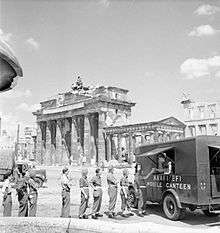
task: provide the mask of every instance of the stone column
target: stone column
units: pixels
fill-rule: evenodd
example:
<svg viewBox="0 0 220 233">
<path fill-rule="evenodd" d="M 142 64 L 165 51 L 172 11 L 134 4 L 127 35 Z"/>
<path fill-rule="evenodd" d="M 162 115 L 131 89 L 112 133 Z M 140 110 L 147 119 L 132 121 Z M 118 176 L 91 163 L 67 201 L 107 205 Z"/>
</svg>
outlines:
<svg viewBox="0 0 220 233">
<path fill-rule="evenodd" d="M 89 119 L 89 115 L 85 115 L 84 122 L 84 154 L 86 157 L 86 161 L 89 165 L 91 162 L 91 160 L 89 152 L 90 152 L 91 135 L 91 129 Z"/>
<path fill-rule="evenodd" d="M 57 125 L 56 120 L 51 120 L 53 121 L 50 121 L 49 127 L 51 138 L 51 150 L 50 152 L 51 164 L 54 165 L 56 164 L 56 132 L 57 134 L 56 125 Z"/>
<path fill-rule="evenodd" d="M 50 121 L 47 121 L 46 130 L 46 148 L 45 159 L 45 163 L 46 165 L 50 165 L 52 164 L 51 157 L 51 138 L 50 125 Z"/>
<path fill-rule="evenodd" d="M 61 136 L 61 150 L 60 161 L 61 165 L 65 165 L 69 164 L 68 151 L 68 149 L 66 145 L 65 138 L 65 120 L 67 119 L 61 119 L 57 121 L 58 123 L 59 130 L 58 131 L 58 140 L 60 140 L 60 134 Z M 60 146 L 60 141 L 59 144 Z"/>
<path fill-rule="evenodd" d="M 116 143 L 115 142 L 116 138 L 115 134 L 114 137 L 112 134 L 111 141 L 111 159 L 115 159 L 116 153 L 117 153 L 116 148 Z"/>
<path fill-rule="evenodd" d="M 57 126 L 56 124 L 57 129 L 56 138 L 56 163 L 60 165 L 62 165 L 62 148 L 63 150 L 62 140 L 61 127 L 58 125 L 62 125 L 61 124 L 60 120 L 57 120 Z"/>
<path fill-rule="evenodd" d="M 80 152 L 78 150 L 79 145 L 79 141 L 77 133 L 77 128 L 76 117 L 72 117 L 72 126 L 71 126 L 72 128 L 71 133 L 72 131 L 71 140 L 72 140 L 71 143 L 71 159 L 73 163 L 78 163 L 80 158 Z"/>
<path fill-rule="evenodd" d="M 111 151 L 112 153 L 111 148 L 112 150 L 111 146 L 112 148 L 111 143 L 111 138 L 112 136 L 111 135 L 107 135 L 106 138 L 106 147 L 107 161 L 110 161 L 112 158 L 112 154 Z"/>
<path fill-rule="evenodd" d="M 98 143 L 98 163 L 102 162 L 100 161 L 105 161 L 105 141 L 104 132 L 103 128 L 105 127 L 105 113 L 101 113 L 103 112 L 99 113 L 98 120 L 98 141 L 97 139 Z"/>
<path fill-rule="evenodd" d="M 118 134 L 118 149 L 117 147 L 118 155 L 118 160 L 120 163 L 122 159 L 121 156 L 121 136 L 122 135 Z"/>
<path fill-rule="evenodd" d="M 38 122 L 37 125 L 37 130 L 36 147 L 36 161 L 41 164 L 43 164 L 44 160 L 45 150 L 45 144 L 43 140 L 43 133 L 45 136 L 45 132 L 42 131 L 46 130 L 46 127 L 43 127 L 43 124 L 47 123 L 45 122 Z"/>
</svg>

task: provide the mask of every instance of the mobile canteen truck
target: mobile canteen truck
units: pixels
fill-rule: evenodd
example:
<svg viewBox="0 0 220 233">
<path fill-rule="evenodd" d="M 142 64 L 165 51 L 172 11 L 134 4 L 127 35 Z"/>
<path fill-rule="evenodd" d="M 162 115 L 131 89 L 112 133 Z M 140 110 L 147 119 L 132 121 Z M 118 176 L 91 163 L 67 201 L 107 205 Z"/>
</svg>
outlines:
<svg viewBox="0 0 220 233">
<path fill-rule="evenodd" d="M 206 216 L 217 216 L 220 209 L 220 136 L 196 136 L 198 137 L 188 138 L 182 140 L 172 141 L 164 143 L 160 143 L 144 145 L 135 149 L 136 162 L 140 169 L 139 178 L 143 195 L 144 202 L 148 201 L 162 204 L 164 213 L 166 217 L 172 220 L 177 220 L 183 218 L 187 208 L 192 211 L 196 209 L 201 209 Z M 166 166 L 164 172 L 161 172 L 158 168 L 159 158 L 163 154 L 166 164 L 170 162 L 171 166 L 171 170 L 168 172 Z M 133 189 L 131 187 L 130 198 L 133 200 L 133 204 L 136 205 L 135 194 Z M 151 172 L 151 174 L 147 179 L 145 177 Z"/>
</svg>

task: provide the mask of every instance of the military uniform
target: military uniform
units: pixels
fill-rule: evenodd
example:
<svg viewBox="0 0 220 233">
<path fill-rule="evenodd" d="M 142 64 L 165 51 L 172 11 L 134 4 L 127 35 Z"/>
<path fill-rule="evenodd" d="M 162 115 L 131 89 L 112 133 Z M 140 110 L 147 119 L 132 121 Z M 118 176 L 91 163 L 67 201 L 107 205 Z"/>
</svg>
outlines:
<svg viewBox="0 0 220 233">
<path fill-rule="evenodd" d="M 129 212 L 131 209 L 128 202 L 128 198 L 127 200 L 129 194 L 128 190 L 129 184 L 128 178 L 123 176 L 120 181 L 121 191 L 120 189 L 121 201 L 121 206 L 122 214 L 124 211 L 125 213 L 126 207 Z"/>
<path fill-rule="evenodd" d="M 89 194 L 89 183 L 86 176 L 82 176 L 79 181 L 79 183 L 80 189 L 84 189 L 82 190 L 84 191 L 81 190 L 81 201 L 79 209 L 79 216 L 80 218 L 84 216 L 85 216 L 86 209 L 88 208 Z M 86 194 L 86 198 L 84 194 L 85 193 Z M 84 193 L 83 192 L 83 191 L 85 192 Z"/>
<path fill-rule="evenodd" d="M 108 189 L 109 201 L 109 214 L 114 214 L 115 204 L 116 206 L 117 194 L 117 181 L 113 173 L 109 172 L 107 176 Z"/>
<path fill-rule="evenodd" d="M 21 175 L 17 177 L 16 186 L 17 196 L 18 194 L 19 209 L 18 216 L 21 217 L 27 217 L 28 215 L 28 192 L 27 188 L 28 182 L 28 178 L 25 176 Z"/>
<path fill-rule="evenodd" d="M 28 182 L 29 192 L 29 216 L 31 217 L 35 217 L 36 215 L 37 207 L 38 191 L 39 186 L 38 185 L 36 181 L 32 178 L 30 178 Z"/>
<path fill-rule="evenodd" d="M 61 217 L 66 217 L 66 218 L 70 216 L 70 187 L 69 180 L 66 174 L 63 174 L 61 178 L 62 193 L 61 194 L 62 198 L 62 202 Z"/>
<path fill-rule="evenodd" d="M 137 173 L 136 173 L 134 177 L 134 186 L 136 193 L 136 197 L 138 200 L 138 212 L 141 213 L 143 212 L 143 203 L 144 205 L 143 200 L 143 198 L 142 191 L 140 187 L 139 177 Z"/>
<path fill-rule="evenodd" d="M 93 206 L 92 213 L 93 215 L 97 215 L 99 213 L 101 206 L 102 200 L 102 196 L 103 192 L 102 194 L 101 181 L 101 177 L 96 175 L 92 178 L 91 183 L 94 187 L 95 188 L 93 194 L 94 201 Z"/>
<path fill-rule="evenodd" d="M 9 179 L 7 178 L 4 182 L 2 189 L 3 196 L 3 200 L 2 204 L 4 208 L 3 211 L 3 215 L 4 217 L 9 216 L 11 216 L 12 210 L 12 205 L 11 186 Z"/>
</svg>

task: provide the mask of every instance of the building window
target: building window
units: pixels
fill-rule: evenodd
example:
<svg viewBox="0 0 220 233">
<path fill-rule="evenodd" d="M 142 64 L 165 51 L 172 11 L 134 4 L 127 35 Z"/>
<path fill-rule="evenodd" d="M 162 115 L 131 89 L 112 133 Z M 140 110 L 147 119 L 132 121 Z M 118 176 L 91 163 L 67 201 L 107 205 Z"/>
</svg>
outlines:
<svg viewBox="0 0 220 233">
<path fill-rule="evenodd" d="M 217 135 L 218 129 L 218 125 L 216 124 L 210 124 L 209 127 L 210 127 L 210 131 L 211 135 Z"/>
<path fill-rule="evenodd" d="M 199 125 L 200 136 L 201 135 L 207 135 L 207 130 L 206 125 Z"/>
<path fill-rule="evenodd" d="M 192 137 L 196 135 L 195 132 L 195 126 L 189 126 L 188 129 L 189 127 L 190 136 Z"/>
<path fill-rule="evenodd" d="M 200 118 L 201 119 L 203 119 L 205 115 L 204 112 L 205 114 L 205 107 L 204 106 L 200 106 L 198 107 Z"/>
<path fill-rule="evenodd" d="M 210 104 L 212 105 L 208 105 L 209 117 L 211 118 L 215 118 L 216 110 L 216 104 Z"/>
</svg>

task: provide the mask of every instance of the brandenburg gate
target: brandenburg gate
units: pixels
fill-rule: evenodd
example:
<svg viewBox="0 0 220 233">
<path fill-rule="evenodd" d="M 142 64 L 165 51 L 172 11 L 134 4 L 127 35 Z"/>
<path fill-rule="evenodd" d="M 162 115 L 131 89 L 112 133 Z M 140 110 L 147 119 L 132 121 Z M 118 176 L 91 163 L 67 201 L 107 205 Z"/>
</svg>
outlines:
<svg viewBox="0 0 220 233">
<path fill-rule="evenodd" d="M 135 124 L 129 124 L 129 119 L 131 115 L 131 108 L 136 105 L 128 97 L 128 90 L 115 87 L 106 87 L 102 86 L 94 88 L 84 86 L 79 76 L 76 83 L 72 85 L 71 90 L 41 102 L 41 109 L 33 113 L 37 119 L 36 157 L 36 161 L 42 164 L 50 165 L 59 164 L 78 164 L 82 157 L 86 157 L 86 164 L 96 164 L 114 159 L 116 159 L 120 162 L 124 161 L 123 155 L 126 154 L 127 162 L 133 162 L 134 150 L 137 146 L 146 143 L 160 142 L 184 138 L 184 133 L 185 125 L 173 116 L 159 121 Z"/>
<path fill-rule="evenodd" d="M 122 124 L 127 123 L 131 113 L 131 107 L 136 104 L 128 100 L 127 95 L 128 91 L 127 90 L 115 87 L 106 87 L 102 86 L 95 88 L 86 87 L 84 86 L 80 77 L 79 76 L 76 82 L 73 86 L 72 84 L 71 90 L 65 93 L 61 93 L 54 97 L 52 97 L 45 101 L 41 102 L 41 109 L 33 113 L 37 119 L 36 159 L 39 163 L 47 165 L 73 163 L 78 161 L 82 155 L 86 156 L 86 162 L 90 164 L 94 164 L 105 160 L 106 156 L 106 142 L 104 128 L 110 124 L 115 125 L 116 121 Z"/>
</svg>

